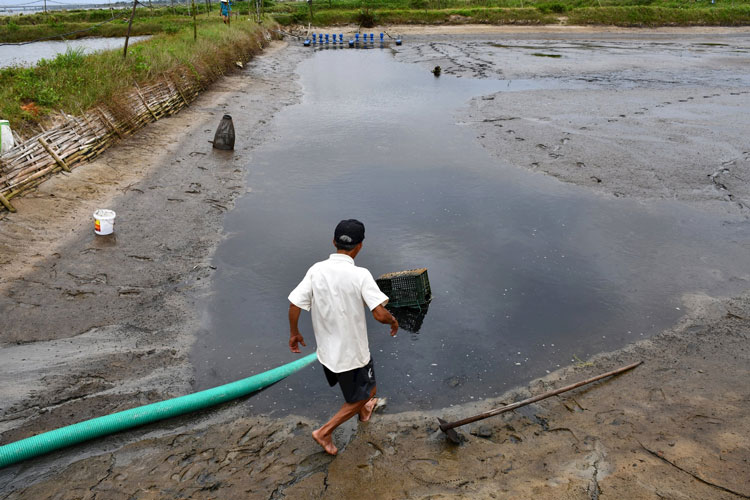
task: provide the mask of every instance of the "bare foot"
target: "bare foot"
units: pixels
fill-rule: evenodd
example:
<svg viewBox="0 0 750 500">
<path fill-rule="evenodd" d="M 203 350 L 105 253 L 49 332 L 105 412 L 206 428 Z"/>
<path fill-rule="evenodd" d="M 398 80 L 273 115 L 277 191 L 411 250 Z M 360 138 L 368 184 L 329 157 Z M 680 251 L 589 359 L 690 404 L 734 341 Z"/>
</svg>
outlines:
<svg viewBox="0 0 750 500">
<path fill-rule="evenodd" d="M 373 397 L 366 403 L 359 413 L 359 420 L 363 422 L 369 421 L 376 406 L 379 399 Z"/>
<path fill-rule="evenodd" d="M 336 455 L 338 451 L 332 441 L 330 435 L 326 440 L 321 437 L 322 433 L 320 428 L 312 432 L 313 439 L 325 450 L 325 452 L 331 455 Z"/>
</svg>

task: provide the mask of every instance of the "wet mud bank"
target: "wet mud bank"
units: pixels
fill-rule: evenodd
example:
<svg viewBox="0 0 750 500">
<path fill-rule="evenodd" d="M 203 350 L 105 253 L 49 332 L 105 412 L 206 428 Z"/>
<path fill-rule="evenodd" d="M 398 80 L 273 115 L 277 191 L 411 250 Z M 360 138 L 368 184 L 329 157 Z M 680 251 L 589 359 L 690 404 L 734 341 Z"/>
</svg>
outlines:
<svg viewBox="0 0 750 500">
<path fill-rule="evenodd" d="M 275 44 L 253 64 L 253 70 L 225 77 L 182 113 L 149 126 L 87 166 L 49 180 L 34 193 L 18 201 L 19 213 L 0 219 L 2 238 L 0 257 L 0 307 L 2 311 L 0 391 L 0 438 L 4 443 L 92 417 L 191 392 L 193 372 L 187 357 L 200 321 L 195 304 L 201 301 L 212 272 L 211 252 L 221 238 L 223 216 L 232 206 L 233 200 L 245 190 L 244 171 L 237 163 L 263 138 L 264 125 L 277 110 L 299 98 L 292 74 L 296 59 L 283 52 L 284 43 Z M 242 133 L 234 152 L 213 151 L 209 142 L 223 113 L 232 112 L 236 127 Z M 114 236 L 95 237 L 92 212 L 104 207 L 117 211 Z"/>
<path fill-rule="evenodd" d="M 254 416 L 245 402 L 108 440 L 107 447 L 71 461 L 71 451 L 14 468 L 16 477 L 4 484 L 5 498 L 199 498 L 354 498 L 364 487 L 373 498 L 645 498 L 732 499 L 748 497 L 750 410 L 744 381 L 750 365 L 750 295 L 726 301 L 693 296 L 693 314 L 674 329 L 615 353 L 602 355 L 584 365 L 571 366 L 493 400 L 443 411 L 376 415 L 369 424 L 349 423 L 333 435 L 340 451 L 336 459 L 324 454 L 308 435 L 320 422 L 294 416 L 276 419 Z M 438 428 L 436 417 L 459 418 L 525 398 L 637 360 L 646 362 L 627 374 L 547 400 L 510 414 L 462 427 L 462 445 L 451 445 Z"/>
<path fill-rule="evenodd" d="M 443 410 L 377 414 L 369 424 L 348 423 L 333 437 L 341 451 L 336 459 L 326 456 L 308 435 L 321 422 L 305 417 L 269 418 L 255 413 L 250 399 L 97 441 L 0 470 L 0 498 L 351 498 L 366 490 L 373 498 L 750 498 L 750 395 L 746 384 L 750 363 L 750 295 L 744 293 L 728 299 L 696 294 L 683 296 L 687 313 L 678 324 L 655 337 L 554 372 L 525 386 L 484 401 Z M 202 333 L 198 306 L 211 295 L 212 253 L 223 237 L 222 222 L 238 196 L 247 191 L 244 167 L 259 144 L 269 140 L 266 125 L 278 110 L 301 99 L 294 69 L 307 53 L 291 45 L 258 58 L 245 73 L 223 79 L 187 111 L 153 125 L 69 176 L 48 181 L 61 184 L 18 201 L 24 210 L 0 221 L 0 232 L 10 234 L 0 254 L 0 307 L 4 321 L 0 333 L 0 439 L 3 443 L 69 423 L 190 391 L 193 373 L 187 353 Z M 580 111 L 570 120 L 546 93 L 476 97 L 458 120 L 473 129 L 484 147 L 521 168 L 538 161 L 538 170 L 600 190 L 606 196 L 615 196 L 615 184 L 587 182 L 567 160 L 597 165 L 615 137 L 628 131 L 646 157 L 644 125 L 657 134 L 663 121 L 612 123 L 604 134 L 587 133 L 595 147 L 587 151 L 582 128 L 599 113 L 584 114 L 585 96 L 570 92 Z M 508 45 L 505 35 L 479 40 L 472 33 L 418 40 L 395 57 L 425 66 L 441 65 L 449 74 L 484 77 L 493 72 L 516 78 L 541 70 L 526 64 L 564 60 L 530 55 L 514 65 L 484 51 L 491 44 Z M 653 162 L 644 159 L 631 177 L 618 178 L 617 192 L 637 199 L 672 198 L 723 215 L 738 226 L 746 216 L 740 182 L 731 200 L 698 182 L 701 170 L 693 171 L 694 181 L 668 179 L 630 189 L 628 179 L 655 175 L 652 167 L 664 164 L 666 146 L 659 146 Z M 451 446 L 437 427 L 436 416 L 453 420 L 585 378 L 639 359 L 645 364 L 625 375 L 462 429 L 463 444 Z M 247 132 L 234 154 L 220 155 L 207 143 L 223 113 L 232 112 L 237 130 Z M 105 205 L 117 211 L 116 241 L 93 238 L 90 213 Z M 719 141 L 720 153 L 738 160 L 732 174 L 742 175 L 740 132 Z M 706 111 L 694 108 L 687 88 L 677 90 L 680 120 Z M 523 141 L 491 135 L 511 124 Z M 722 98 L 736 107 L 732 92 L 747 90 L 736 82 Z M 554 171 L 548 152 L 559 152 L 565 160 Z M 748 277 L 732 276 L 726 279 L 741 287 Z M 670 100 L 647 91 L 649 103 Z M 576 63 L 563 70 L 592 74 Z M 576 130 L 575 137 L 563 143 L 559 134 Z M 728 129 L 748 126 L 733 119 Z M 543 112 L 533 103 L 545 103 L 551 110 Z M 614 112 L 600 103 L 603 117 Z"/>
<path fill-rule="evenodd" d="M 441 66 L 443 73 L 463 77 L 496 78 L 512 81 L 528 79 L 564 83 L 565 89 L 500 92 L 475 98 L 460 120 L 477 130 L 477 140 L 499 160 L 613 196 L 686 201 L 709 210 L 748 216 L 750 157 L 747 144 L 748 124 L 744 118 L 750 109 L 750 81 L 743 69 L 750 55 L 750 33 L 746 29 L 686 30 L 642 30 L 596 29 L 586 33 L 576 29 L 539 32 L 502 33 L 492 38 L 478 34 L 456 41 L 442 34 L 416 34 L 423 44 L 409 44 L 397 55 L 400 60 L 420 63 L 427 67 Z"/>
</svg>

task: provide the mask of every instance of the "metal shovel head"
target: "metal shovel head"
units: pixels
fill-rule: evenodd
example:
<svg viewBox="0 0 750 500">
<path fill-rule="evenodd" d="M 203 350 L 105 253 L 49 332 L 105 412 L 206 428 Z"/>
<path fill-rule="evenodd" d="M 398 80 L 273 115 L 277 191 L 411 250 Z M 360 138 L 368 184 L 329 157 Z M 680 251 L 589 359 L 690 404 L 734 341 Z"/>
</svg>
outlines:
<svg viewBox="0 0 750 500">
<path fill-rule="evenodd" d="M 456 431 L 452 428 L 447 428 L 448 422 L 447 422 L 440 418 L 438 418 L 440 428 L 451 442 L 455 444 L 460 444 L 460 438 Z"/>
</svg>

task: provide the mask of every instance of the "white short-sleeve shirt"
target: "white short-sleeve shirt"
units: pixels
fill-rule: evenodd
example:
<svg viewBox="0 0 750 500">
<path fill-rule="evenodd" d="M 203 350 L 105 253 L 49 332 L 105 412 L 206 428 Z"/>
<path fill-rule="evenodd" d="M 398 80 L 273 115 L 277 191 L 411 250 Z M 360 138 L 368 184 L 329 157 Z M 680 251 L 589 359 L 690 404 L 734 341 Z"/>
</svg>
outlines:
<svg viewBox="0 0 750 500">
<path fill-rule="evenodd" d="M 364 366 L 369 362 L 370 357 L 365 316 L 365 307 L 371 310 L 388 302 L 388 297 L 381 292 L 368 269 L 356 266 L 353 259 L 346 254 L 331 254 L 329 259 L 315 264 L 309 269 L 301 282 L 291 293 L 288 298 L 291 303 L 303 309 L 311 312 L 313 327 L 317 345 L 317 357 L 322 364 L 335 373 L 339 373 Z"/>
</svg>

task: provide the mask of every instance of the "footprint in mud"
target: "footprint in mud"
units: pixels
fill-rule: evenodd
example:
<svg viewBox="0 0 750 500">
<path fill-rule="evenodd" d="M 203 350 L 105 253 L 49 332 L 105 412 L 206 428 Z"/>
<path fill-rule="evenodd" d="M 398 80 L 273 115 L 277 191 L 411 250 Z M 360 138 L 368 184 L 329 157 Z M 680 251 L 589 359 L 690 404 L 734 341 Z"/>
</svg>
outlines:
<svg viewBox="0 0 750 500">
<path fill-rule="evenodd" d="M 525 139 L 520 137 L 516 137 L 515 140 L 518 141 L 525 141 Z"/>
<path fill-rule="evenodd" d="M 540 143 L 536 145 L 537 148 L 545 150 L 548 149 L 548 146 Z"/>
<path fill-rule="evenodd" d="M 591 179 L 597 183 L 601 183 L 602 181 L 601 179 L 595 176 L 591 176 L 590 179 Z"/>
<path fill-rule="evenodd" d="M 538 162 L 534 162 L 530 164 L 530 168 L 535 169 L 539 167 L 539 163 Z"/>
<path fill-rule="evenodd" d="M 554 159 L 557 159 L 563 156 L 562 154 L 555 152 L 552 152 L 548 153 L 548 156 Z"/>
<path fill-rule="evenodd" d="M 680 99 L 679 102 L 687 102 L 687 100 L 685 99 Z"/>
<path fill-rule="evenodd" d="M 617 116 L 620 116 L 618 117 L 625 118 L 626 116 L 625 114 L 621 114 Z"/>
<path fill-rule="evenodd" d="M 585 168 L 585 163 L 580 161 L 578 161 L 577 163 L 576 161 L 576 166 L 580 168 Z"/>
<path fill-rule="evenodd" d="M 560 143 L 563 145 L 567 144 L 570 140 L 568 137 L 563 137 L 565 138 L 560 139 Z"/>
</svg>

